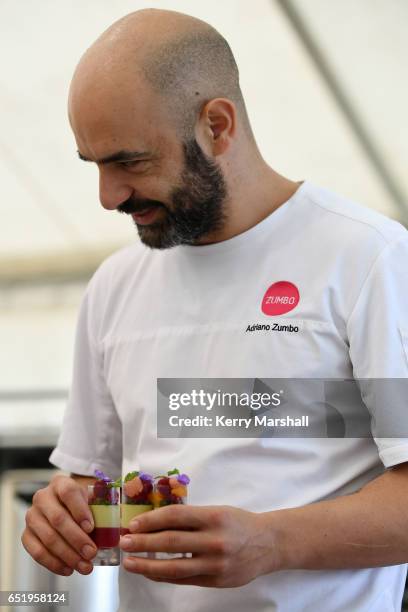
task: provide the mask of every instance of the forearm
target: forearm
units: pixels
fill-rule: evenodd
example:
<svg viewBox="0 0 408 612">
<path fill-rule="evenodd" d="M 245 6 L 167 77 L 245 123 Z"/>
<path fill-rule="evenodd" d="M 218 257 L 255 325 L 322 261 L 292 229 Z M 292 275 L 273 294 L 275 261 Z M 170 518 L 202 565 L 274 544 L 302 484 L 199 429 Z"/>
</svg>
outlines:
<svg viewBox="0 0 408 612">
<path fill-rule="evenodd" d="M 271 555 L 265 555 L 262 574 L 279 569 L 339 569 L 384 566 L 408 562 L 408 466 L 405 464 L 397 469 L 388 471 L 365 486 L 357 493 L 297 508 L 265 513 L 262 518 L 271 548 Z"/>
</svg>

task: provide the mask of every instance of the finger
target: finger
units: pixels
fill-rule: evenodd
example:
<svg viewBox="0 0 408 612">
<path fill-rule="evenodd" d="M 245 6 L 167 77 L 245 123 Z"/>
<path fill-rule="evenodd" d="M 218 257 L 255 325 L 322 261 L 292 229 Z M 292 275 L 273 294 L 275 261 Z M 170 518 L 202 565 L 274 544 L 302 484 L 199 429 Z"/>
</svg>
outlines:
<svg viewBox="0 0 408 612">
<path fill-rule="evenodd" d="M 62 536 L 65 541 L 69 542 L 70 546 L 86 559 L 91 559 L 96 553 L 96 546 L 92 540 L 81 528 L 74 520 L 66 508 L 62 505 L 60 500 L 54 494 L 47 494 L 47 504 L 36 504 L 33 508 L 36 506 L 49 522 L 52 528 L 58 532 Z M 31 512 L 30 508 L 27 515 Z"/>
<path fill-rule="evenodd" d="M 123 561 L 123 565 L 126 570 L 133 573 L 141 574 L 149 578 L 160 578 L 166 580 L 177 580 L 194 576 L 199 576 L 204 574 L 208 575 L 208 565 L 205 559 L 200 557 L 185 559 L 159 560 L 151 560 L 139 557 L 126 557 Z"/>
<path fill-rule="evenodd" d="M 122 536 L 120 540 L 120 548 L 128 552 L 150 552 L 189 553 L 201 554 L 213 551 L 212 539 L 201 534 L 198 536 L 196 532 L 169 530 L 145 534 L 141 533 Z"/>
<path fill-rule="evenodd" d="M 33 508 L 27 513 L 26 520 L 27 525 L 30 530 L 40 541 L 47 550 L 54 556 L 59 559 L 67 566 L 73 569 L 77 569 L 81 573 L 89 574 L 92 569 L 91 565 L 88 560 L 84 560 L 61 536 L 55 529 L 53 529 L 47 520 L 37 508 Z"/>
<path fill-rule="evenodd" d="M 192 577 L 176 580 L 167 579 L 161 578 L 156 578 L 148 576 L 144 576 L 149 580 L 157 582 L 165 582 L 170 584 L 183 585 L 191 585 L 205 587 L 215 587 L 220 586 L 216 581 L 214 576 L 206 575 Z"/>
<path fill-rule="evenodd" d="M 55 481 L 54 490 L 57 497 L 67 508 L 75 521 L 82 529 L 88 533 L 92 531 L 94 527 L 94 523 L 93 516 L 88 504 L 87 488 L 81 486 L 71 478 L 62 478 Z"/>
<path fill-rule="evenodd" d="M 130 522 L 129 526 L 130 532 L 144 532 L 157 531 L 167 529 L 199 529 L 206 525 L 208 514 L 208 508 L 204 507 L 177 504 L 160 507 L 153 512 L 148 512 L 141 514 Z"/>
<path fill-rule="evenodd" d="M 34 533 L 27 527 L 24 531 L 21 540 L 23 546 L 29 555 L 38 563 L 54 573 L 64 576 L 70 576 L 73 572 L 72 568 L 66 566 L 63 562 L 48 551 Z"/>
</svg>

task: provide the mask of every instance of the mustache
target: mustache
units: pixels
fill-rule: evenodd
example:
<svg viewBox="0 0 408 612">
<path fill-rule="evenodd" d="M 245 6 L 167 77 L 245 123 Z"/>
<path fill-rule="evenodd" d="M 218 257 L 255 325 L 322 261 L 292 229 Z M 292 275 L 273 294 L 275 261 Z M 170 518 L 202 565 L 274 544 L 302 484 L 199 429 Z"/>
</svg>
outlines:
<svg viewBox="0 0 408 612">
<path fill-rule="evenodd" d="M 149 208 L 154 207 L 162 207 L 164 206 L 161 202 L 152 200 L 135 200 L 134 198 L 130 198 L 124 202 L 117 207 L 117 211 L 120 213 L 130 214 L 135 213 L 140 213 Z"/>
</svg>

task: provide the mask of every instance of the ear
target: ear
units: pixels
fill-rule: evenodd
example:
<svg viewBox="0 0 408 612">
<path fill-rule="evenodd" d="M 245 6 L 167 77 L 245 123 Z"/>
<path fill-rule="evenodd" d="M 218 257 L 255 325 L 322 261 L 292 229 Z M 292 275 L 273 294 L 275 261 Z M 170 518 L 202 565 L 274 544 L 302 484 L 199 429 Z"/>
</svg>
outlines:
<svg viewBox="0 0 408 612">
<path fill-rule="evenodd" d="M 227 150 L 235 136 L 236 130 L 236 108 L 233 102 L 225 98 L 215 98 L 206 103 L 202 109 L 197 127 L 196 139 L 206 153 L 212 156 L 221 155 Z"/>
</svg>

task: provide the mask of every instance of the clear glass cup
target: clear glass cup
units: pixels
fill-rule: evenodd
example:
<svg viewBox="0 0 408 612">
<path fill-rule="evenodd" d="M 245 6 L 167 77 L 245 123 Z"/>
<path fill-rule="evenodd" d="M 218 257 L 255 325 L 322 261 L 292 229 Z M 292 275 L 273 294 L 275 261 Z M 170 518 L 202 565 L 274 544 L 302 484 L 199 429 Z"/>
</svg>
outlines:
<svg viewBox="0 0 408 612">
<path fill-rule="evenodd" d="M 148 474 L 141 472 L 134 472 L 134 477 L 124 481 L 122 485 L 121 517 L 120 530 L 120 535 L 125 535 L 130 533 L 129 526 L 131 520 L 143 513 L 153 510 L 153 503 L 152 499 L 153 489 L 153 477 Z M 141 552 L 128 552 L 122 551 L 122 556 L 136 556 L 152 558 L 155 553 Z"/>
<path fill-rule="evenodd" d="M 120 550 L 119 546 L 120 532 L 120 487 L 109 486 L 109 483 L 102 481 L 97 481 L 92 485 L 88 485 L 88 504 L 91 510 L 94 521 L 94 529 L 90 534 L 90 536 L 98 548 L 98 551 L 92 562 L 94 566 L 115 566 L 120 565 Z"/>
<path fill-rule="evenodd" d="M 158 508 L 175 504 L 186 504 L 188 492 L 187 486 L 190 481 L 187 475 L 178 473 L 178 471 L 175 470 L 168 472 L 167 476 L 155 476 L 153 490 L 153 498 L 154 508 Z M 156 559 L 170 559 L 187 557 L 191 557 L 191 553 L 178 553 L 158 552 L 154 554 Z"/>
</svg>

